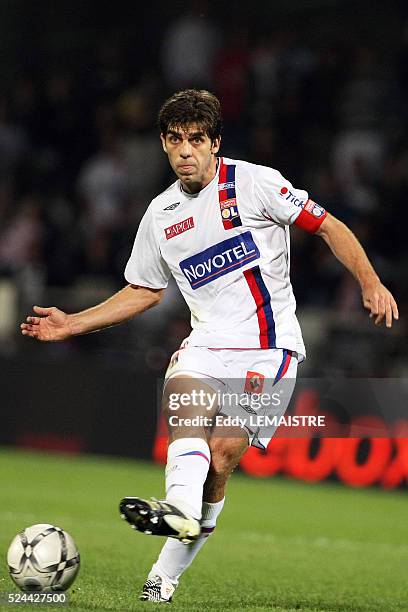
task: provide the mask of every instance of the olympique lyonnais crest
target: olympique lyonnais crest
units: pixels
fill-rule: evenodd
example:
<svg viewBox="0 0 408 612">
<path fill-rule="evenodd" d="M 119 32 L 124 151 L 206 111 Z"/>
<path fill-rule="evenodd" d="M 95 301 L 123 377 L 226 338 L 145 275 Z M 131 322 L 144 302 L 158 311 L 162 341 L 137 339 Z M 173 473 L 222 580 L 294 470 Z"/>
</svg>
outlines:
<svg viewBox="0 0 408 612">
<path fill-rule="evenodd" d="M 225 230 L 231 229 L 235 227 L 242 226 L 242 222 L 239 213 L 236 196 L 235 181 L 235 175 L 236 165 L 226 165 L 221 158 L 220 165 L 218 189 L 219 195 L 219 202 L 222 222 Z"/>
<path fill-rule="evenodd" d="M 261 393 L 263 389 L 265 378 L 265 376 L 258 372 L 248 371 L 247 373 L 244 390 L 249 393 Z"/>
</svg>

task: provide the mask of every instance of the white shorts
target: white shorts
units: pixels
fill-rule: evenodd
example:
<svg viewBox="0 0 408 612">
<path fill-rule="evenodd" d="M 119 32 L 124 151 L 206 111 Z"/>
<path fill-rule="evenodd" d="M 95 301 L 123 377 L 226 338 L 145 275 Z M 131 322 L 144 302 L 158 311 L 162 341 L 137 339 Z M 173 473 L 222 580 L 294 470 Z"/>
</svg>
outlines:
<svg viewBox="0 0 408 612">
<path fill-rule="evenodd" d="M 185 341 L 173 355 L 165 376 L 165 383 L 174 376 L 188 376 L 201 379 L 218 394 L 218 414 L 229 418 L 225 420 L 246 430 L 251 445 L 265 450 L 278 427 L 272 423 L 285 413 L 295 386 L 298 361 L 297 353 L 284 349 L 214 349 L 190 346 Z"/>
</svg>

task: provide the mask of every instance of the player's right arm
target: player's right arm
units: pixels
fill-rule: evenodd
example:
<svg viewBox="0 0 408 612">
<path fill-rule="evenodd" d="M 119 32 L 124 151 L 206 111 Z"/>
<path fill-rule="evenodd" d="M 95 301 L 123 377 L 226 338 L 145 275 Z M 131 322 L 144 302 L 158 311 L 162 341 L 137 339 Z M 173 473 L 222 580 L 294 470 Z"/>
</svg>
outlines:
<svg viewBox="0 0 408 612">
<path fill-rule="evenodd" d="M 43 341 L 57 341 L 103 329 L 126 321 L 159 303 L 170 276 L 170 271 L 162 256 L 156 235 L 151 206 L 149 206 L 139 226 L 131 255 L 125 270 L 125 277 L 129 284 L 105 301 L 93 307 L 74 314 L 67 314 L 55 307 L 47 308 L 34 306 L 34 311 L 37 316 L 27 316 L 27 322 L 21 325 L 22 334 Z"/>
<path fill-rule="evenodd" d="M 121 323 L 130 319 L 160 302 L 164 289 L 154 289 L 130 284 L 103 302 L 93 307 L 74 314 L 68 314 L 55 307 L 46 307 L 34 306 L 34 311 L 37 316 L 27 316 L 27 322 L 21 324 L 21 334 L 43 341 L 62 341 L 72 336 L 85 334 L 112 326 Z"/>
</svg>

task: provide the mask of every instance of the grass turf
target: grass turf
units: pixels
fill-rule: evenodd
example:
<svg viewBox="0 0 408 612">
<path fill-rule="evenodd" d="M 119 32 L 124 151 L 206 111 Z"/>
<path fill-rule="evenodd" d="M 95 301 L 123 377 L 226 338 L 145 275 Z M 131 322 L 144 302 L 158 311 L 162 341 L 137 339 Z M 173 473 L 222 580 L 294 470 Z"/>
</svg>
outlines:
<svg viewBox="0 0 408 612">
<path fill-rule="evenodd" d="M 340 611 L 377 611 L 408 610 L 408 590 L 406 584 L 408 549 L 407 493 L 402 491 L 355 490 L 334 484 L 310 484 L 280 479 L 257 480 L 235 473 L 229 484 L 227 502 L 218 524 L 216 535 L 212 537 L 183 578 L 173 600 L 172 610 L 197 611 L 213 610 Z M 31 524 L 43 522 L 56 524 L 69 531 L 76 541 L 82 557 L 80 573 L 70 592 L 69 610 L 113 610 L 124 611 L 156 609 L 158 605 L 138 602 L 137 594 L 164 540 L 133 532 L 118 516 L 117 503 L 123 495 L 158 496 L 163 495 L 163 469 L 147 462 L 89 457 L 66 457 L 2 449 L 0 453 L 0 556 L 4 559 L 10 541 L 18 531 Z M 0 565 L 0 592 L 16 591 L 3 560 Z M 34 605 L 30 609 L 50 611 L 50 607 Z M 8 611 L 13 606 L 7 605 L 0 608 Z"/>
</svg>

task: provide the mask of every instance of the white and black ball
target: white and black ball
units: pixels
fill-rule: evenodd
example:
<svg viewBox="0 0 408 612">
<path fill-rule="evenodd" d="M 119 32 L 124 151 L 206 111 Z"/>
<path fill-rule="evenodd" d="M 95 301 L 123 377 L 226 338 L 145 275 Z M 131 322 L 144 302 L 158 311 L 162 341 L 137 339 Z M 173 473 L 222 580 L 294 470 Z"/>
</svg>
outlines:
<svg viewBox="0 0 408 612">
<path fill-rule="evenodd" d="M 31 592 L 52 592 L 65 591 L 74 581 L 78 572 L 80 564 L 80 556 L 74 540 L 67 532 L 60 528 L 49 524 L 37 524 L 26 528 L 15 536 L 10 545 L 7 555 L 7 562 L 11 578 L 21 590 Z"/>
</svg>

